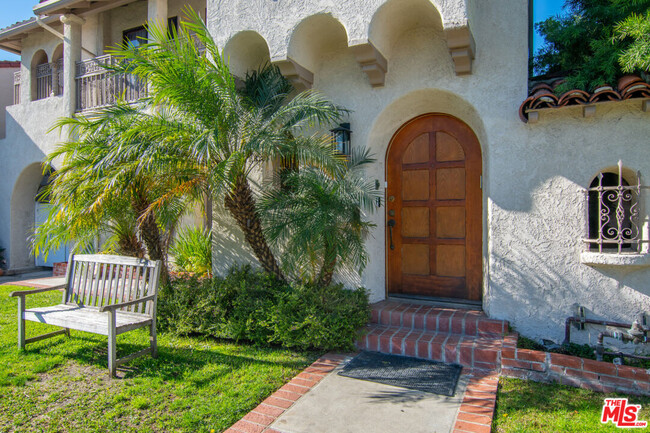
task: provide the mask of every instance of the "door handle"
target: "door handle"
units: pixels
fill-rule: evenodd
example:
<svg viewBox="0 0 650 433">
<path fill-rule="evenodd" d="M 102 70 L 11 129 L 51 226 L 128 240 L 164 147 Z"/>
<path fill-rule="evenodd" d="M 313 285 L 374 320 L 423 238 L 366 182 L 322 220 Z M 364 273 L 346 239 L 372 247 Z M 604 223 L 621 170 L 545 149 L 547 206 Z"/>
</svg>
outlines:
<svg viewBox="0 0 650 433">
<path fill-rule="evenodd" d="M 393 227 L 395 227 L 396 223 L 396 222 L 394 219 L 390 219 L 387 224 L 389 229 L 390 245 L 390 249 L 393 250 L 394 250 L 393 238 Z"/>
</svg>

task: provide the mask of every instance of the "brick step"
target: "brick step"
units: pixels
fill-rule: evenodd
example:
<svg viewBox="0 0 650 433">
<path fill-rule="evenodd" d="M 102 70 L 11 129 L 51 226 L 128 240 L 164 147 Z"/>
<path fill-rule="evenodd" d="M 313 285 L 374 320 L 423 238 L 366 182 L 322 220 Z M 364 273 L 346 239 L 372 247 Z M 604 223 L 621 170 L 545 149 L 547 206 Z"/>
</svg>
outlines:
<svg viewBox="0 0 650 433">
<path fill-rule="evenodd" d="M 508 332 L 508 321 L 491 319 L 480 311 L 439 307 L 412 302 L 383 301 L 371 305 L 372 318 L 370 324 L 398 327 L 444 333 L 448 333 L 478 337 L 503 336 Z"/>
<path fill-rule="evenodd" d="M 494 336 L 473 336 L 457 334 L 446 332 L 432 332 L 427 330 L 372 324 L 367 326 L 365 335 L 357 342 L 357 349 L 419 358 L 450 363 L 456 363 L 466 367 L 498 371 L 500 367 L 503 338 Z"/>
</svg>

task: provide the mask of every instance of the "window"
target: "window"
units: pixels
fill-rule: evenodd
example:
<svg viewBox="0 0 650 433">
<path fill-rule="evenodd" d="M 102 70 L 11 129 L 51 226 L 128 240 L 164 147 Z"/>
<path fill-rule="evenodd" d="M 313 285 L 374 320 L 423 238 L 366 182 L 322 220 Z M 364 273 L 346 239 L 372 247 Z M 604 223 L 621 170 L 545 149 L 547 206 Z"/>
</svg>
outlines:
<svg viewBox="0 0 650 433">
<path fill-rule="evenodd" d="M 602 171 L 593 179 L 587 191 L 589 226 L 587 244 L 590 251 L 619 253 L 640 251 L 641 233 L 639 225 L 639 201 L 641 189 L 639 173 L 634 181 L 630 178 L 626 179 L 623 174 L 623 162 L 619 161 L 617 171 Z"/>
<path fill-rule="evenodd" d="M 134 28 L 130 29 L 123 32 L 123 44 L 133 47 L 137 47 L 147 42 L 148 38 L 148 32 L 144 26 Z M 178 27 L 177 17 L 172 17 L 168 19 L 168 28 L 170 32 L 172 28 L 177 31 Z"/>
</svg>

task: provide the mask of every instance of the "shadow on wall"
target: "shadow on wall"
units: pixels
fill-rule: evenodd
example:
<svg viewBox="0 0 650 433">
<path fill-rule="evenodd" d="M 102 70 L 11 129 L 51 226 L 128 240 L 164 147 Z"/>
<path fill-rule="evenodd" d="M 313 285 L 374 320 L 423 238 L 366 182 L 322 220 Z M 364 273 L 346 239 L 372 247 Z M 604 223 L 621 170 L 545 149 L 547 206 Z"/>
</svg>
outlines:
<svg viewBox="0 0 650 433">
<path fill-rule="evenodd" d="M 509 245 L 507 254 L 491 255 L 489 292 L 485 296 L 486 309 L 492 317 L 507 319 L 516 331 L 526 336 L 538 339 L 545 338 L 561 343 L 564 337 L 565 318 L 575 314 L 575 305 L 585 306 L 589 318 L 613 320 L 631 323 L 637 314 L 645 311 L 650 313 L 650 290 L 645 273 L 612 268 L 606 269 L 594 269 L 580 263 L 578 257 L 571 252 L 578 250 L 578 245 L 561 249 L 558 243 L 555 254 L 539 247 L 539 240 L 532 237 Z M 591 326 L 584 331 L 572 331 L 572 342 L 595 344 L 599 328 Z"/>
<path fill-rule="evenodd" d="M 0 188 L 0 201 L 10 204 L 0 211 L 0 242 L 7 250 L 8 265 L 10 269 L 16 269 L 34 266 L 34 259 L 29 241 L 35 222 L 35 197 L 43 176 L 42 162 L 45 157 L 45 153 L 33 140 L 30 133 L 8 112 L 7 117 L 7 138 L 0 142 L 0 169 L 3 173 L 4 183 Z"/>
<path fill-rule="evenodd" d="M 213 258 L 213 271 L 215 275 L 224 275 L 228 272 L 230 268 L 236 265 L 247 264 L 258 267 L 259 263 L 247 243 L 242 232 L 223 204 L 223 200 L 215 200 L 213 207 L 213 237 L 212 244 Z"/>
</svg>

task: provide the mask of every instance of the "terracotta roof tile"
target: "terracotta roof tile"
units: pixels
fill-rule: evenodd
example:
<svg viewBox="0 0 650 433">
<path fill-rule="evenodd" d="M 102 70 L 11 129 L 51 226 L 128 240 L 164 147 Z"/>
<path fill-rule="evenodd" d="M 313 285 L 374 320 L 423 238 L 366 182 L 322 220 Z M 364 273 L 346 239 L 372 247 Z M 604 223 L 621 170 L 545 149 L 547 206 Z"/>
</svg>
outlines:
<svg viewBox="0 0 650 433">
<path fill-rule="evenodd" d="M 548 108 L 558 108 L 568 106 L 591 104 L 601 102 L 618 101 L 636 98 L 650 98 L 650 84 L 646 82 L 640 77 L 636 75 L 627 75 L 620 78 L 617 84 L 616 88 L 608 85 L 599 87 L 591 94 L 579 89 L 575 89 L 567 91 L 558 98 L 552 91 L 565 80 L 561 79 L 557 79 L 550 82 L 543 82 L 534 84 L 530 90 L 530 94 L 521 105 L 519 111 L 519 115 L 521 120 L 526 123 L 528 122 L 528 110 Z"/>
<path fill-rule="evenodd" d="M 13 24 L 9 26 L 2 29 L 0 29 L 0 33 L 10 30 L 14 28 L 19 27 L 23 25 L 27 24 L 36 20 L 35 16 L 26 20 L 20 21 Z"/>
<path fill-rule="evenodd" d="M 11 68 L 20 67 L 21 63 L 18 61 L 11 61 L 4 60 L 0 61 L 0 68 Z"/>
</svg>

